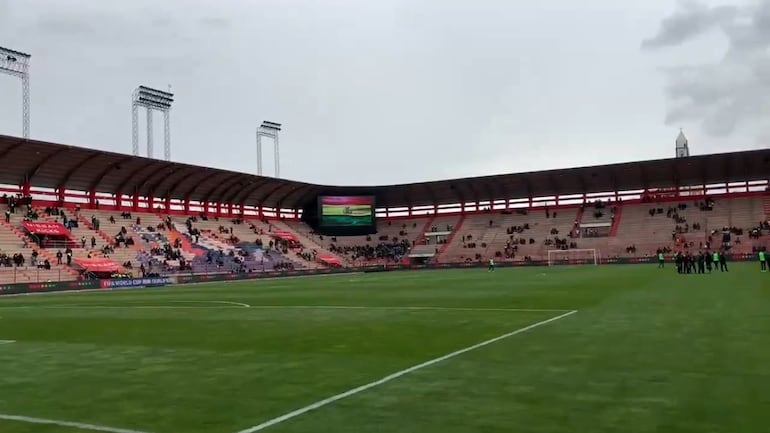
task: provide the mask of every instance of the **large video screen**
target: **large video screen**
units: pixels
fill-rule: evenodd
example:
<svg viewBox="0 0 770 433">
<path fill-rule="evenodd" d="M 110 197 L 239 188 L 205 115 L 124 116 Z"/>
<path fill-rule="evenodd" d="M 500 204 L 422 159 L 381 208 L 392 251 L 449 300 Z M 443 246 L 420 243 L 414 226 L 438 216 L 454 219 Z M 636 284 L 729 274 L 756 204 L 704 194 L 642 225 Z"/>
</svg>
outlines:
<svg viewBox="0 0 770 433">
<path fill-rule="evenodd" d="M 375 218 L 375 208 L 374 197 L 370 196 L 320 196 L 318 199 L 320 227 L 364 227 L 373 225 Z"/>
</svg>

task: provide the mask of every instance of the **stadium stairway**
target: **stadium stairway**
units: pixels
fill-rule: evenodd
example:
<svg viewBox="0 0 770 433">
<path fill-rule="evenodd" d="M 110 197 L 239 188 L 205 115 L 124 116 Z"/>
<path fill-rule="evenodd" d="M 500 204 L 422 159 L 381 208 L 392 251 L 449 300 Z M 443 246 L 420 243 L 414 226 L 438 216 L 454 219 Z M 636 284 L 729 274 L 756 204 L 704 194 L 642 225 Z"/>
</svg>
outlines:
<svg viewBox="0 0 770 433">
<path fill-rule="evenodd" d="M 425 235 L 425 233 L 429 232 L 437 217 L 437 215 L 433 215 L 427 220 L 422 228 L 422 230 L 418 236 L 414 241 L 416 245 L 423 245 L 427 244 L 427 238 Z M 407 262 L 408 264 L 408 257 Z"/>
<path fill-rule="evenodd" d="M 517 246 L 517 257 L 530 256 L 536 258 L 543 256 L 550 247 L 544 245 L 545 239 L 551 239 L 555 237 L 551 232 L 553 228 L 558 232 L 557 236 L 563 238 L 575 227 L 577 208 L 563 208 L 548 215 L 542 208 L 522 214 L 517 212 L 509 213 L 496 212 L 472 215 L 468 215 L 461 228 L 462 232 L 446 249 L 440 259 L 442 263 L 476 261 L 476 255 L 487 258 L 493 257 L 504 252 L 509 243 Z M 508 229 L 515 226 L 530 228 L 520 233 L 508 233 Z M 510 261 L 510 259 L 498 258 L 498 261 Z M 534 243 L 528 243 L 529 239 L 535 239 Z M 468 243 L 476 245 L 468 248 Z M 524 244 L 519 243 L 521 239 L 525 240 Z"/>
<path fill-rule="evenodd" d="M 621 218 L 622 218 L 623 208 L 622 204 L 615 206 L 614 220 L 613 219 L 609 234 L 609 237 L 616 237 L 619 229 Z"/>
<path fill-rule="evenodd" d="M 434 264 L 440 262 L 442 254 L 447 250 L 454 239 L 461 230 L 466 219 L 466 215 L 462 215 L 453 226 L 453 230 L 451 232 L 447 237 L 446 242 L 442 244 L 433 260 Z"/>
<path fill-rule="evenodd" d="M 99 220 L 100 226 L 97 230 L 92 223 L 91 225 L 91 220 L 84 217 L 81 212 L 78 216 L 78 224 L 82 224 L 83 226 L 99 235 L 100 238 L 106 243 L 110 245 L 114 242 L 114 239 L 106 232 L 101 229 L 106 221 L 99 214 L 94 216 Z"/>
<path fill-rule="evenodd" d="M 763 206 L 765 215 L 767 219 L 770 219 L 770 195 L 767 196 L 763 198 Z"/>
<path fill-rule="evenodd" d="M 107 244 L 112 244 L 113 240 L 108 234 L 100 229 L 96 229 L 91 222 L 91 221 L 83 217 L 81 213 L 77 217 L 78 223 L 81 224 L 90 230 L 94 232 Z"/>
<path fill-rule="evenodd" d="M 578 208 L 577 213 L 575 218 L 575 222 L 572 229 L 574 233 L 575 230 L 579 230 L 580 226 L 581 222 L 582 223 L 585 210 L 585 206 L 583 205 Z"/>
</svg>

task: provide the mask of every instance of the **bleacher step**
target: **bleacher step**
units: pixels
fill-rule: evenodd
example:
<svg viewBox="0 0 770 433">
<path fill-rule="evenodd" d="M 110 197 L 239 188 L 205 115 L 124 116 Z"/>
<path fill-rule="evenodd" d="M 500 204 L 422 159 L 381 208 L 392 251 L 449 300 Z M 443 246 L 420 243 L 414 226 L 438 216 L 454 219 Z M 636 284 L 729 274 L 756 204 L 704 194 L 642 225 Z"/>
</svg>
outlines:
<svg viewBox="0 0 770 433">
<path fill-rule="evenodd" d="M 455 225 L 454 225 L 453 229 L 449 235 L 448 235 L 445 243 L 440 246 L 438 253 L 434 256 L 433 260 L 437 262 L 440 258 L 442 254 L 446 251 L 456 236 L 461 230 L 466 218 L 466 215 L 462 215 Z"/>
<path fill-rule="evenodd" d="M 623 205 L 616 205 L 615 209 L 614 218 L 609 233 L 609 237 L 616 237 L 618 232 L 622 215 Z"/>
<path fill-rule="evenodd" d="M 85 218 L 81 215 L 78 215 L 77 219 L 79 223 L 84 225 L 87 228 L 97 233 L 107 244 L 111 245 L 113 244 L 113 240 L 108 234 L 103 231 L 99 229 L 97 230 L 90 221 Z"/>
<path fill-rule="evenodd" d="M 426 241 L 425 233 L 429 232 L 432 226 L 434 221 L 436 220 L 437 216 L 438 215 L 434 214 L 427 220 L 417 238 L 415 241 L 416 244 L 420 244 L 425 241 Z"/>
</svg>

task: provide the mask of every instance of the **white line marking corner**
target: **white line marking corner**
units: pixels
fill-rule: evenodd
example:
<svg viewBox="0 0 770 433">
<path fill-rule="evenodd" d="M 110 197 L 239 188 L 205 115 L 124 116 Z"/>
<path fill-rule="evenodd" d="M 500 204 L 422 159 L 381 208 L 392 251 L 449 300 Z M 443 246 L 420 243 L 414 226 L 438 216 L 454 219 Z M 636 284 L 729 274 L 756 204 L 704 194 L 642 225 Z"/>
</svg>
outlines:
<svg viewBox="0 0 770 433">
<path fill-rule="evenodd" d="M 97 431 L 109 433 L 149 433 L 146 432 L 135 430 L 110 427 L 76 422 L 63 421 L 16 415 L 4 414 L 0 413 L 0 420 L 5 420 L 31 424 L 52 425 L 63 427 L 70 427 L 83 430 Z"/>
<path fill-rule="evenodd" d="M 242 430 L 236 433 L 254 433 L 270 427 L 351 396 L 386 383 L 416 371 L 455 357 L 462 354 L 475 350 L 502 340 L 564 318 L 569 316 L 578 312 L 578 310 L 572 310 L 565 313 L 527 326 L 459 350 L 405 369 L 384 377 L 378 380 L 352 389 L 316 402 L 249 428 Z"/>
</svg>

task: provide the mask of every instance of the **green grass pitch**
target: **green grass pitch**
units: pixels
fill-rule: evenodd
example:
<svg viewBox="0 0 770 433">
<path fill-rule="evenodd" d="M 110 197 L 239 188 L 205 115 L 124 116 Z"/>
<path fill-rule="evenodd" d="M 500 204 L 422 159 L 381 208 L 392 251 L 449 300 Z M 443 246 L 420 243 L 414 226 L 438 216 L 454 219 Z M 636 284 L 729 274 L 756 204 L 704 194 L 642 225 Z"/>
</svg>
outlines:
<svg viewBox="0 0 770 433">
<path fill-rule="evenodd" d="M 419 364 L 571 311 L 576 313 L 417 370 L 261 430 L 276 433 L 317 432 L 352 433 L 466 433 L 687 432 L 762 433 L 770 431 L 770 276 L 759 272 L 758 263 L 732 264 L 730 274 L 676 276 L 671 266 L 659 271 L 655 265 L 509 269 L 400 272 L 270 280 L 122 291 L 0 298 L 0 340 L 16 340 L 0 346 L 0 433 L 83 433 L 91 430 L 71 426 L 35 424 L 9 419 L 10 415 L 154 433 L 235 433 Z"/>
</svg>

